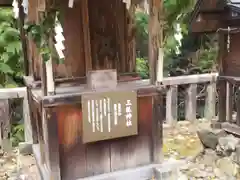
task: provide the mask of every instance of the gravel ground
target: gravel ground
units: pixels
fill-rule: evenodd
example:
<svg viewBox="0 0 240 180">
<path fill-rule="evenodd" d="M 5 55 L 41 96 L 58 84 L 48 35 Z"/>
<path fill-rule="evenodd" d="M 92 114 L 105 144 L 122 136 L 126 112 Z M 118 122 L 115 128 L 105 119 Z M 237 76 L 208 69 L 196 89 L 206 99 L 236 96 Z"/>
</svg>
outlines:
<svg viewBox="0 0 240 180">
<path fill-rule="evenodd" d="M 209 155 L 201 155 L 204 149 L 197 135 L 197 130 L 202 129 L 208 129 L 211 123 L 204 121 L 199 121 L 193 124 L 185 121 L 183 122 L 179 122 L 175 127 L 171 127 L 164 125 L 163 153 L 165 161 L 174 160 L 183 160 L 186 162 L 185 165 L 177 169 L 178 175 L 178 180 L 236 180 L 240 179 L 233 175 L 228 175 L 220 170 L 222 169 L 217 167 L 211 163 L 212 152 L 209 152 Z M 15 149 L 10 153 L 4 153 L 0 151 L 0 180 L 40 180 L 39 174 L 36 166 L 34 156 L 27 156 L 17 155 L 19 154 L 17 149 Z M 235 167 L 239 173 L 239 167 L 231 166 L 227 159 L 223 159 L 222 161 L 227 161 L 221 164 L 227 164 L 227 167 L 223 167 L 224 169 L 228 168 L 232 171 Z"/>
</svg>

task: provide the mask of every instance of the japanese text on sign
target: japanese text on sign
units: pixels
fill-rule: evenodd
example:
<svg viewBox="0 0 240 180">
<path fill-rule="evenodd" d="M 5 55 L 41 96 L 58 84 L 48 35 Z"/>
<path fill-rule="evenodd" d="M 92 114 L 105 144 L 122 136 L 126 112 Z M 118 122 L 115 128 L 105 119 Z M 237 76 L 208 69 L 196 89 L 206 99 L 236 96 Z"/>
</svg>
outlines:
<svg viewBox="0 0 240 180">
<path fill-rule="evenodd" d="M 82 100 L 83 108 L 83 142 L 89 142 L 120 137 L 128 136 L 137 134 L 137 96 L 135 92 L 128 92 L 125 91 L 121 92 L 113 92 L 97 93 L 87 96 L 83 96 Z"/>
</svg>

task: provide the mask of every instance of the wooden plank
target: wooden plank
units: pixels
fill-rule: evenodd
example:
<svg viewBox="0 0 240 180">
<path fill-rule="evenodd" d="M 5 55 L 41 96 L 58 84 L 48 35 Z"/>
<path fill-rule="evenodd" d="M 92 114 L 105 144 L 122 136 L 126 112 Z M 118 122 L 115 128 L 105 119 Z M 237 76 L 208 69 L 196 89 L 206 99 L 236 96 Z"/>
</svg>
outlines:
<svg viewBox="0 0 240 180">
<path fill-rule="evenodd" d="M 0 7 L 12 7 L 12 0 L 0 0 Z"/>
<path fill-rule="evenodd" d="M 197 100 L 197 84 L 191 84 L 188 88 L 187 90 L 185 106 L 185 119 L 189 121 L 194 121 L 196 120 L 196 116 Z"/>
<path fill-rule="evenodd" d="M 46 117 L 46 125 L 47 139 L 48 141 L 46 145 L 46 149 L 48 154 L 49 160 L 49 165 L 50 175 L 49 179 L 60 180 L 61 180 L 60 166 L 60 162 L 59 157 L 60 157 L 59 150 L 58 128 L 58 125 L 56 113 L 51 109 L 45 109 Z"/>
<path fill-rule="evenodd" d="M 45 146 L 44 141 L 43 132 L 43 128 L 42 119 L 45 117 L 40 116 L 43 114 L 40 112 L 40 108 L 42 107 L 36 107 L 35 112 L 36 113 L 35 116 L 37 131 L 37 137 L 38 143 L 40 147 L 40 153 L 41 157 L 40 161 L 41 160 L 39 163 L 43 165 L 44 165 L 46 160 L 45 153 L 46 155 L 46 150 L 44 148 L 44 144 Z"/>
<path fill-rule="evenodd" d="M 52 96 L 38 97 L 43 100 L 42 101 L 44 107 L 51 107 L 63 104 L 72 104 L 81 102 L 81 96 L 82 94 L 95 93 L 91 91 L 87 91 L 89 92 L 80 92 L 63 94 L 59 94 Z M 124 87 L 125 88 L 118 87 L 112 91 L 124 90 L 128 90 L 137 91 L 137 93 L 138 97 L 142 97 L 156 94 L 156 89 L 154 86 L 142 87 L 132 87 L 132 88 L 128 86 Z M 64 92 L 68 92 L 70 91 L 66 91 Z M 101 92 L 100 90 L 99 92 Z"/>
<path fill-rule="evenodd" d="M 80 1 L 81 5 L 82 20 L 83 36 L 84 45 L 85 61 L 85 72 L 89 71 L 87 70 L 92 70 L 92 66 L 91 49 L 90 38 L 89 21 L 89 17 L 88 0 L 82 0 Z"/>
<path fill-rule="evenodd" d="M 41 178 L 41 180 L 49 180 L 50 174 L 49 176 L 49 172 L 46 166 L 44 166 L 40 163 L 41 161 L 40 148 L 39 144 L 33 144 L 32 146 L 33 150 L 33 154 L 36 161 L 36 164 L 38 168 Z"/>
<path fill-rule="evenodd" d="M 233 84 L 229 83 L 228 81 L 227 84 L 227 88 L 226 103 L 226 121 L 227 121 L 231 123 L 233 119 L 232 118 L 233 106 L 233 102 L 234 98 L 232 97 L 234 97 L 233 90 Z"/>
<path fill-rule="evenodd" d="M 236 123 L 239 127 L 240 125 L 240 87 L 238 87 L 237 94 L 237 104 L 236 102 L 237 108 L 237 116 Z"/>
<path fill-rule="evenodd" d="M 86 152 L 86 156 L 87 172 L 87 176 L 92 176 L 100 174 L 107 173 L 111 171 L 111 167 L 110 162 L 111 161 L 110 156 L 111 158 L 110 151 L 110 144 L 105 142 L 98 142 L 96 143 L 95 143 L 87 145 Z"/>
<path fill-rule="evenodd" d="M 225 122 L 226 120 L 226 81 L 220 81 L 219 84 L 219 93 L 218 97 L 219 101 L 218 108 L 219 108 L 218 112 L 219 122 Z"/>
<path fill-rule="evenodd" d="M 62 179 L 75 179 L 87 176 L 87 160 L 86 156 L 87 152 L 86 145 L 82 143 L 81 138 L 82 140 L 82 113 L 80 104 L 76 104 L 74 105 L 67 105 L 59 106 L 54 108 L 57 115 L 58 131 L 59 136 L 60 152 L 61 171 Z"/>
<path fill-rule="evenodd" d="M 150 164 L 152 160 L 151 158 L 152 154 L 151 138 L 152 126 L 152 121 L 151 121 L 153 116 L 152 111 L 152 98 L 153 97 L 150 96 L 146 97 L 142 97 L 138 98 L 138 134 L 139 135 L 126 138 L 116 139 L 112 141 L 111 142 L 111 171 L 115 171 L 120 170 L 132 168 L 145 165 Z"/>
<path fill-rule="evenodd" d="M 36 116 L 36 112 L 35 114 L 36 109 L 33 99 L 33 98 L 30 88 L 27 89 L 27 94 L 28 104 L 30 111 L 30 119 L 32 134 L 33 144 L 34 144 L 38 143 L 37 128 L 37 119 L 35 118 Z"/>
<path fill-rule="evenodd" d="M 20 98 L 24 98 L 26 94 L 27 90 L 26 87 L 20 87 L 16 88 L 4 88 L 0 89 L 0 99 L 7 99 Z"/>
<path fill-rule="evenodd" d="M 176 86 L 170 86 L 170 87 L 167 92 L 166 103 L 166 123 L 172 125 L 176 123 L 177 122 L 178 112 L 177 114 L 178 108 L 178 100 L 177 102 L 178 87 Z"/>
<path fill-rule="evenodd" d="M 33 143 L 33 136 L 31 123 L 30 114 L 29 107 L 29 103 L 27 94 L 26 92 L 26 96 L 23 99 L 23 108 L 24 124 L 25 142 L 32 143 Z"/>
<path fill-rule="evenodd" d="M 205 110 L 204 115 L 206 119 L 211 121 L 214 117 L 215 119 L 216 113 L 215 111 L 216 107 L 216 83 L 211 83 L 207 85 L 207 95 L 205 103 Z"/>
<path fill-rule="evenodd" d="M 10 139 L 11 127 L 11 122 L 9 110 L 9 103 L 7 99 L 5 100 L 0 100 L 0 144 L 3 150 L 7 152 L 11 151 L 11 147 L 12 147 Z"/>
<path fill-rule="evenodd" d="M 153 99 L 153 109 L 152 128 L 152 137 L 153 147 L 152 152 L 152 162 L 158 164 L 156 163 L 161 163 L 163 158 L 162 155 L 163 136 L 163 110 L 162 112 L 163 106 L 163 96 L 161 91 L 158 91 L 158 95 L 154 96 Z"/>
<path fill-rule="evenodd" d="M 232 123 L 226 122 L 224 123 L 222 123 L 221 126 L 224 131 L 225 129 L 225 131 L 235 135 L 240 136 L 240 127 L 237 125 Z"/>
<path fill-rule="evenodd" d="M 161 84 L 165 86 L 177 85 L 192 84 L 197 84 L 209 82 L 216 82 L 218 75 L 218 73 L 209 73 L 205 74 L 189 75 L 184 76 L 170 77 L 168 77 L 164 78 L 162 83 L 158 83 L 158 85 L 162 85 Z"/>
</svg>

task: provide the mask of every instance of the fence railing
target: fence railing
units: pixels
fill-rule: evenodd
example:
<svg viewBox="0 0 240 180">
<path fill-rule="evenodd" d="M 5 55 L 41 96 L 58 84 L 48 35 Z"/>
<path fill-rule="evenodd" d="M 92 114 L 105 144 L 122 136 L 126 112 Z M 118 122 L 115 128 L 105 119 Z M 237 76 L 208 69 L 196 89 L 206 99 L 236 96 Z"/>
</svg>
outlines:
<svg viewBox="0 0 240 180">
<path fill-rule="evenodd" d="M 161 84 L 166 88 L 166 100 L 165 104 L 166 108 L 166 123 L 171 125 L 175 124 L 178 118 L 178 101 L 179 87 L 184 85 L 185 97 L 185 120 L 191 121 L 195 121 L 196 119 L 198 92 L 198 86 L 201 84 L 205 84 L 205 89 L 206 95 L 204 97 L 205 103 L 204 118 L 210 120 L 216 117 L 216 112 L 216 83 L 218 75 L 217 73 L 210 73 L 208 74 L 189 75 L 185 76 L 169 77 L 165 78 Z"/>
<path fill-rule="evenodd" d="M 198 89 L 199 84 L 206 84 L 206 96 L 204 96 L 205 104 L 205 108 L 204 115 L 206 119 L 210 120 L 214 118 L 216 114 L 215 110 L 216 104 L 216 81 L 219 74 L 214 73 L 210 74 L 191 75 L 185 76 L 169 77 L 165 78 L 161 84 L 166 90 L 166 103 L 165 101 L 166 109 L 166 123 L 171 125 L 177 122 L 178 116 L 178 102 L 179 86 L 185 86 L 184 90 L 185 91 L 185 120 L 192 121 L 196 120 Z M 11 130 L 10 116 L 9 105 L 9 99 L 23 99 L 23 117 L 24 121 L 25 141 L 28 142 L 32 142 L 32 135 L 31 124 L 29 114 L 29 107 L 26 87 L 22 87 L 20 88 L 12 88 L 0 89 L 0 144 L 3 148 L 7 148 L 10 143 L 9 135 Z"/>
<path fill-rule="evenodd" d="M 31 124 L 29 114 L 29 107 L 26 87 L 21 87 L 19 88 L 8 88 L 0 89 L 0 144 L 3 149 L 7 151 L 11 148 L 10 136 L 11 130 L 11 114 L 9 106 L 9 100 L 14 99 L 23 99 L 23 110 L 24 130 L 25 142 L 32 142 L 32 135 Z"/>
</svg>

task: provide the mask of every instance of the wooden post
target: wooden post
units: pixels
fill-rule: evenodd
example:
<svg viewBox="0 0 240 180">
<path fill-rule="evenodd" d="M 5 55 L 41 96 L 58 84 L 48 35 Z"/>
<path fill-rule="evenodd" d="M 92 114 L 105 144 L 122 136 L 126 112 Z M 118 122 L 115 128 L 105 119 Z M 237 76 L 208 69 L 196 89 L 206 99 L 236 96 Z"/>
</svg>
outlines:
<svg viewBox="0 0 240 180">
<path fill-rule="evenodd" d="M 160 22 L 159 17 L 160 13 L 162 16 L 163 6 L 163 1 L 154 0 L 150 0 L 149 3 L 149 11 L 150 15 L 149 20 L 149 59 L 150 77 L 150 80 L 151 84 L 155 84 L 157 79 L 157 69 L 158 65 L 161 67 L 162 62 L 158 62 L 159 48 L 162 48 L 163 37 L 162 34 L 163 32 L 162 26 L 160 26 L 162 22 Z M 163 60 L 161 57 L 159 60 Z"/>
<path fill-rule="evenodd" d="M 29 64 L 28 57 L 27 48 L 27 44 L 26 40 L 25 31 L 23 27 L 24 27 L 24 21 L 25 15 L 23 10 L 22 1 L 23 0 L 19 0 L 19 4 L 18 2 L 19 8 L 19 23 L 20 35 L 21 39 L 22 47 L 24 62 L 24 70 L 25 76 L 28 76 L 29 74 Z"/>
<path fill-rule="evenodd" d="M 160 26 L 159 18 L 159 14 L 162 13 L 163 9 L 163 1 L 155 0 L 150 0 L 149 3 L 149 14 L 150 12 L 149 21 L 149 56 L 150 78 L 150 83 L 152 84 L 156 84 L 157 76 L 157 72 L 156 74 L 157 68 L 158 50 L 161 42 L 162 45 L 162 40 L 159 35 L 159 31 L 162 32 L 163 30 L 159 28 Z M 159 107 L 162 103 L 161 99 L 161 94 L 162 93 L 158 92 L 158 97 L 154 97 L 153 100 L 153 116 L 154 114 L 152 121 L 152 130 L 153 152 L 153 159 L 152 159 L 154 163 L 161 163 L 161 159 L 162 135 L 162 122 L 161 114 Z"/>
<path fill-rule="evenodd" d="M 83 24 L 82 26 L 83 30 L 83 34 L 84 40 L 83 38 L 84 45 L 85 61 L 85 73 L 87 73 L 87 71 L 92 70 L 92 64 L 91 51 L 90 36 L 89 23 L 89 19 L 88 4 L 88 0 L 82 0 L 80 1 L 81 5 L 81 8 Z"/>
<path fill-rule="evenodd" d="M 233 104 L 233 84 L 232 84 L 228 82 L 227 83 L 227 88 L 226 103 L 226 120 L 231 123 L 232 121 Z"/>
<path fill-rule="evenodd" d="M 218 112 L 219 122 L 225 122 L 226 120 L 226 81 L 222 80 L 220 80 L 219 85 L 219 101 Z M 227 45 L 226 39 L 226 35 L 225 35 L 221 33 L 219 35 L 219 47 L 218 58 L 219 70 L 219 74 L 220 76 L 224 75 L 225 60 L 226 50 L 226 43 Z"/>
<path fill-rule="evenodd" d="M 33 143 L 33 136 L 31 122 L 29 108 L 28 94 L 27 90 L 26 93 L 23 99 L 23 106 L 24 122 L 24 128 L 25 138 L 25 142 L 29 143 Z"/>
<path fill-rule="evenodd" d="M 59 156 L 60 158 L 59 149 L 58 128 L 57 124 L 56 113 L 51 109 L 45 109 L 45 116 L 42 116 L 47 119 L 45 119 L 46 127 L 45 125 L 46 141 L 46 148 L 47 152 L 48 164 L 50 172 L 49 175 L 50 175 L 49 180 L 53 179 L 54 180 L 61 180 L 60 167 L 60 163 Z"/>
<path fill-rule="evenodd" d="M 219 108 L 218 112 L 219 122 L 225 122 L 226 120 L 226 81 L 224 80 L 220 80 L 219 85 L 219 93 L 218 97 L 219 99 L 219 103 L 218 108 Z"/>
<path fill-rule="evenodd" d="M 163 131 L 162 127 L 163 121 L 163 110 L 162 112 L 163 106 L 163 98 L 162 93 L 159 89 L 157 96 L 154 96 L 153 101 L 153 115 L 152 132 L 153 151 L 152 160 L 155 163 L 161 163 L 162 159 L 162 154 L 163 136 Z"/>
<path fill-rule="evenodd" d="M 214 82 L 209 82 L 211 83 L 207 85 L 207 95 L 205 105 L 205 110 L 204 115 L 206 119 L 211 121 L 214 117 L 215 119 L 216 114 L 215 110 L 216 106 L 216 83 Z"/>
<path fill-rule="evenodd" d="M 178 90 L 177 86 L 170 86 L 170 87 L 167 92 L 166 99 L 166 123 L 172 125 L 173 125 L 177 122 L 178 112 L 178 106 L 177 102 L 178 103 L 177 99 L 178 95 L 176 94 L 178 94 Z"/>
<path fill-rule="evenodd" d="M 46 77 L 47 83 L 46 81 L 47 87 L 47 94 L 50 95 L 54 95 L 55 93 L 55 87 L 54 80 L 53 71 L 53 67 L 52 58 L 50 58 L 46 63 Z"/>
<path fill-rule="evenodd" d="M 240 87 L 239 85 L 237 92 L 238 96 L 237 94 L 237 116 L 236 123 L 239 127 L 240 125 Z"/>
<path fill-rule="evenodd" d="M 9 106 L 8 100 L 1 99 L 0 102 L 0 144 L 3 150 L 7 152 L 11 151 L 11 143 L 10 139 L 11 125 L 10 121 Z"/>
<path fill-rule="evenodd" d="M 197 101 L 197 97 L 196 99 L 197 93 L 197 84 L 190 84 L 187 90 L 187 94 L 185 108 L 185 119 L 189 121 L 195 121 L 196 119 L 196 115 Z"/>
</svg>

